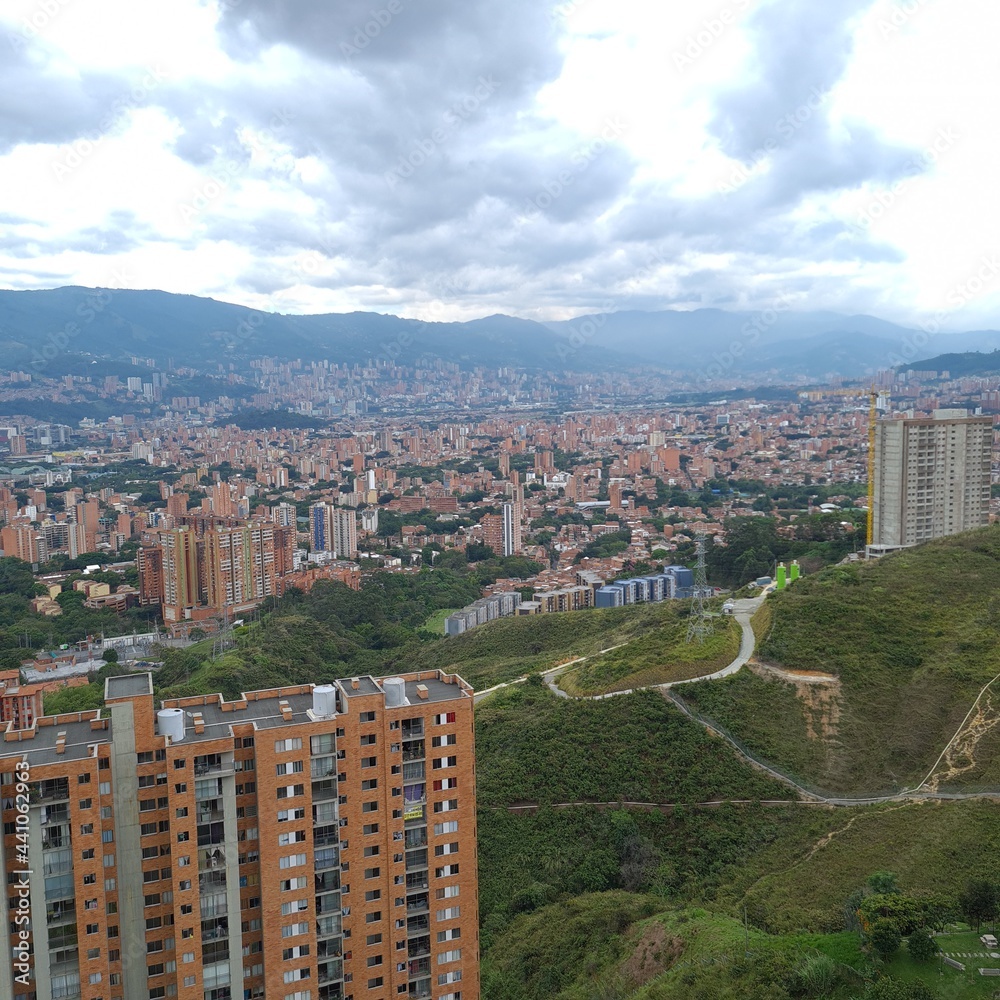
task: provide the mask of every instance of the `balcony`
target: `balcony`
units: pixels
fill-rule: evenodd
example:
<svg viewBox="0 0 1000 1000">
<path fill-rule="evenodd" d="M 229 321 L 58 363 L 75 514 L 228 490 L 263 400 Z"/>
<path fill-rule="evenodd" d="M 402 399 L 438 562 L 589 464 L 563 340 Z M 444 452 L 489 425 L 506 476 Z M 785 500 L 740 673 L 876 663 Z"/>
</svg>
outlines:
<svg viewBox="0 0 1000 1000">
<path fill-rule="evenodd" d="M 427 893 L 421 893 L 407 899 L 407 911 L 408 917 L 415 915 L 429 912 L 429 898 Z"/>
<path fill-rule="evenodd" d="M 70 799 L 68 779 L 61 778 L 39 782 L 37 786 L 32 786 L 29 791 L 29 802 L 33 804 Z"/>
<path fill-rule="evenodd" d="M 48 825 L 62 823 L 68 823 L 69 819 L 69 806 L 60 804 L 62 805 L 50 805 L 42 807 L 40 815 L 40 822 L 43 827 Z"/>
<path fill-rule="evenodd" d="M 415 740 L 410 742 L 404 742 L 403 747 L 403 758 L 404 764 L 408 762 L 424 760 L 426 755 L 425 752 L 425 744 L 423 740 Z"/>
<path fill-rule="evenodd" d="M 199 873 L 211 869 L 224 868 L 226 864 L 226 857 L 224 851 L 217 846 L 210 850 L 200 850 L 198 853 L 198 865 Z"/>
<path fill-rule="evenodd" d="M 428 868 L 428 854 L 426 849 L 421 849 L 406 852 L 406 868 L 407 872 L 415 869 Z"/>
<path fill-rule="evenodd" d="M 227 939 L 229 935 L 228 919 L 221 919 L 211 923 L 204 921 L 202 923 L 201 931 L 202 941 L 214 941 Z"/>
<path fill-rule="evenodd" d="M 406 874 L 406 890 L 409 892 L 418 889 L 425 889 L 429 886 L 427 870 Z"/>
<path fill-rule="evenodd" d="M 429 931 L 429 915 L 425 914 L 420 916 L 412 917 L 408 918 L 406 927 L 408 935 L 425 934 Z"/>
<path fill-rule="evenodd" d="M 416 959 L 425 957 L 430 955 L 430 939 L 428 934 L 424 936 L 412 939 L 407 942 L 407 954 L 409 959 Z"/>
</svg>

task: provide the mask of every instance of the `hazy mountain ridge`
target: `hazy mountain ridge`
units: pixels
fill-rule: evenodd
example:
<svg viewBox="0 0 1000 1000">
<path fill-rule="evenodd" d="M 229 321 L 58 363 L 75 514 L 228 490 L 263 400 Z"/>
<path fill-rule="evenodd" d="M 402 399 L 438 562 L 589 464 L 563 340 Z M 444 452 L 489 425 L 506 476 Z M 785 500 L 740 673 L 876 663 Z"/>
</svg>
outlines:
<svg viewBox="0 0 1000 1000">
<path fill-rule="evenodd" d="M 467 322 L 427 322 L 368 312 L 299 315 L 269 313 L 212 299 L 153 290 L 94 289 L 72 286 L 49 290 L 23 291 L 0 290 L 0 366 L 38 368 L 44 355 L 46 371 L 58 374 L 71 353 L 122 361 L 134 356 L 154 358 L 157 365 L 176 364 L 213 370 L 220 362 L 243 368 L 260 356 L 357 364 L 394 360 L 406 365 L 438 359 L 468 367 L 512 367 L 547 370 L 617 370 L 652 363 L 666 369 L 690 373 L 704 383 L 755 374 L 773 379 L 835 375 L 856 377 L 893 365 L 916 331 L 870 316 L 847 316 L 831 312 L 793 312 L 774 309 L 748 313 L 710 309 L 649 312 L 627 311 L 578 317 L 569 321 L 545 323 L 498 314 Z M 978 331 L 947 335 L 957 350 L 1000 345 L 1000 332 Z"/>
</svg>

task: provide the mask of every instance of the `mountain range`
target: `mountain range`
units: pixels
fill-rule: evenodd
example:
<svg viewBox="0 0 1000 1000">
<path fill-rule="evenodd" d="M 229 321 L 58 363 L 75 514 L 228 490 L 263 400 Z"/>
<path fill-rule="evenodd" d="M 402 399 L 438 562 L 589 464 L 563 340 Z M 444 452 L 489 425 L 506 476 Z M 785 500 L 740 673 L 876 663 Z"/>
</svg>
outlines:
<svg viewBox="0 0 1000 1000">
<path fill-rule="evenodd" d="M 465 368 L 506 366 L 547 371 L 571 370 L 593 372 L 655 367 L 691 376 L 696 384 L 754 377 L 766 381 L 833 376 L 859 377 L 878 369 L 915 363 L 933 347 L 955 351 L 992 350 L 1000 346 L 1000 331 L 942 334 L 930 339 L 921 332 L 866 315 L 765 310 L 755 313 L 709 309 L 647 312 L 627 311 L 583 316 L 569 321 L 542 323 L 499 314 L 468 322 L 424 322 L 369 312 L 310 315 L 267 313 L 214 299 L 150 290 L 99 289 L 71 286 L 48 290 L 0 291 L 0 366 L 57 375 L 78 369 L 83 358 L 122 363 L 136 357 L 151 359 L 155 368 L 182 365 L 211 372 L 220 364 L 245 369 L 252 359 L 264 356 L 363 365 L 394 359 L 407 366 L 442 360 Z"/>
</svg>

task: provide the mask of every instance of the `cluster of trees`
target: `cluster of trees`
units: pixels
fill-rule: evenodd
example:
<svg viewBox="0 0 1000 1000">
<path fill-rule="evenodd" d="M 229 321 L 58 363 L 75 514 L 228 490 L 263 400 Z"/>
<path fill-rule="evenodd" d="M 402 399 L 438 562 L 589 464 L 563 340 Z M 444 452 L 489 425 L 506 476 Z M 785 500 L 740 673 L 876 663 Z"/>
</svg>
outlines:
<svg viewBox="0 0 1000 1000">
<path fill-rule="evenodd" d="M 861 527 L 863 512 L 839 511 L 831 514 L 816 514 L 798 519 L 789 526 L 789 531 L 778 534 L 779 521 L 773 517 L 735 516 L 725 520 L 725 544 L 713 544 L 706 552 L 707 569 L 710 580 L 722 586 L 739 587 L 761 576 L 773 575 L 776 563 L 798 559 L 816 566 L 839 561 L 864 539 Z"/>
<path fill-rule="evenodd" d="M 83 574 L 69 576 L 56 600 L 62 609 L 62 615 L 52 617 L 40 615 L 31 610 L 30 602 L 33 597 L 47 594 L 47 589 L 35 581 L 30 564 L 12 557 L 0 558 L 0 669 L 14 669 L 35 650 L 78 642 L 90 635 L 100 634 L 119 635 L 135 630 L 148 632 L 156 621 L 156 611 L 149 608 L 133 608 L 119 616 L 113 611 L 84 608 L 84 593 L 72 589 L 73 582 Z M 97 572 L 87 578 L 118 585 L 128 579 L 113 572 Z"/>
</svg>

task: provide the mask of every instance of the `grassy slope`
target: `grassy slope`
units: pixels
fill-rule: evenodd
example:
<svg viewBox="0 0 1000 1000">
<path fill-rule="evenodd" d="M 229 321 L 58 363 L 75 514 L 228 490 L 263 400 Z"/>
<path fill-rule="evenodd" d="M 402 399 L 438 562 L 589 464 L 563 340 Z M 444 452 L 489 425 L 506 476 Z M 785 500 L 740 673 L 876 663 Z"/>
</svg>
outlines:
<svg viewBox="0 0 1000 1000">
<path fill-rule="evenodd" d="M 1000 600 L 994 596 L 1000 584 L 1000 528 L 987 528 L 895 554 L 869 566 L 829 568 L 771 599 L 773 619 L 759 651 L 762 659 L 791 669 L 818 670 L 838 675 L 842 685 L 837 737 L 803 750 L 803 711 L 790 686 L 749 675 L 719 686 L 700 685 L 683 692 L 706 715 L 716 719 L 741 739 L 819 787 L 851 793 L 891 791 L 922 779 L 963 718 L 982 685 L 1000 672 Z M 990 777 L 970 773 L 968 781 Z"/>
<path fill-rule="evenodd" d="M 556 698 L 537 681 L 500 692 L 477 707 L 477 787 L 481 808 L 520 802 L 615 801 L 691 802 L 730 798 L 788 797 L 786 788 L 745 765 L 725 745 L 688 720 L 657 692 L 644 692 L 603 700 L 576 701 Z"/>
<path fill-rule="evenodd" d="M 665 612 L 657 628 L 613 651 L 591 659 L 580 666 L 569 671 L 560 678 L 560 686 L 572 695 L 585 695 L 615 691 L 695 677 L 720 669 L 732 661 L 739 651 L 741 629 L 732 617 L 720 617 L 712 620 L 713 632 L 700 644 L 686 642 L 688 618 L 679 614 L 677 604 L 663 605 Z"/>
<path fill-rule="evenodd" d="M 591 655 L 613 645 L 642 637 L 675 620 L 677 606 L 665 602 L 657 605 L 611 609 L 599 609 L 502 619 L 478 627 L 463 635 L 430 644 L 418 650 L 411 668 L 438 668 L 459 673 L 477 688 L 485 688 L 502 681 L 511 680 L 530 672 L 543 670 L 579 656 Z"/>
</svg>

